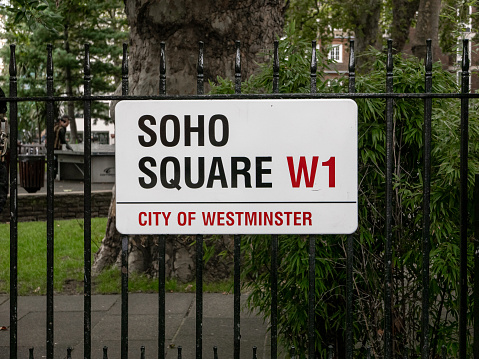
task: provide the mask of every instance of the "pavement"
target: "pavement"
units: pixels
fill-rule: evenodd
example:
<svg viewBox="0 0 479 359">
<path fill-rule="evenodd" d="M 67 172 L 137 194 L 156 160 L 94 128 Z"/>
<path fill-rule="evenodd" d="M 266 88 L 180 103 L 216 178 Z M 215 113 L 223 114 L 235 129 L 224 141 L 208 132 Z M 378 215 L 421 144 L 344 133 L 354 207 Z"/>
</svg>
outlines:
<svg viewBox="0 0 479 359">
<path fill-rule="evenodd" d="M 203 293 L 203 358 L 213 358 L 213 347 L 218 346 L 218 358 L 233 358 L 233 305 L 234 299 L 233 294 Z M 166 358 L 178 358 L 178 346 L 182 346 L 182 358 L 195 358 L 196 344 L 195 336 L 196 330 L 196 302 L 194 293 L 166 293 Z M 158 294 L 130 293 L 129 298 L 129 337 L 128 348 L 129 358 L 140 358 L 140 347 L 145 346 L 145 359 L 157 358 L 158 334 Z M 72 359 L 83 358 L 83 295 L 56 295 L 54 299 L 54 358 L 65 359 L 68 347 L 73 348 Z M 103 347 L 108 346 L 108 358 L 120 358 L 121 338 L 121 295 L 93 295 L 92 300 L 92 359 L 103 359 Z M 46 357 L 46 296 L 41 296 L 18 297 L 18 358 L 28 358 L 29 348 L 34 347 L 34 359 Z M 241 330 L 241 359 L 251 359 L 253 346 L 257 347 L 258 358 L 270 358 L 270 342 L 269 333 L 262 317 L 248 312 L 245 308 L 246 295 L 242 295 Z M 0 294 L 0 326 L 9 326 L 9 296 Z M 0 359 L 9 359 L 10 330 L 0 331 Z"/>
</svg>

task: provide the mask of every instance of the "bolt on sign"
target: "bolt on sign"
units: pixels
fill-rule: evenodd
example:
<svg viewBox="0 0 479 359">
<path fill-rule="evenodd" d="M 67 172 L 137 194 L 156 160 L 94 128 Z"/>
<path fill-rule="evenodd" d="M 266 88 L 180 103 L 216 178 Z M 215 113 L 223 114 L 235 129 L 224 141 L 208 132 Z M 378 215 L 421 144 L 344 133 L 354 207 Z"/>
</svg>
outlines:
<svg viewBox="0 0 479 359">
<path fill-rule="evenodd" d="M 354 101 L 346 99 L 266 99 L 252 100 L 187 100 L 121 101 L 116 106 L 116 227 L 123 234 L 344 234 L 355 232 L 358 223 L 357 158 L 357 107 Z"/>
</svg>

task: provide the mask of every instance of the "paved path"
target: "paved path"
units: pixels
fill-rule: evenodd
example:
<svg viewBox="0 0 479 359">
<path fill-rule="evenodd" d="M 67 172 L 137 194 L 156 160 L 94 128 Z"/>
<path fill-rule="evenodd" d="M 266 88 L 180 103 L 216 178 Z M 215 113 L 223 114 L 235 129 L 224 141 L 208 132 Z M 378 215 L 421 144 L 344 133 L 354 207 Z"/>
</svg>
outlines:
<svg viewBox="0 0 479 359">
<path fill-rule="evenodd" d="M 219 358 L 233 358 L 233 295 L 228 295 L 213 293 L 204 293 L 203 336 L 203 358 L 213 358 L 213 346 L 217 346 Z M 177 358 L 177 347 L 182 346 L 183 359 L 195 358 L 195 342 L 196 314 L 195 297 L 194 293 L 166 293 L 166 344 L 167 358 Z M 146 358 L 157 358 L 158 294 L 129 294 L 129 358 L 140 358 L 140 346 L 146 346 Z M 60 295 L 54 297 L 54 323 L 55 358 L 66 358 L 66 350 L 69 346 L 73 348 L 72 359 L 83 359 L 83 295 L 70 296 Z M 108 345 L 108 358 L 120 358 L 120 349 L 121 299 L 120 295 L 94 295 L 92 299 L 92 359 L 102 359 L 103 347 Z M 43 295 L 34 297 L 18 297 L 18 358 L 28 358 L 28 349 L 33 346 L 35 359 L 44 358 L 46 353 L 46 299 Z M 241 358 L 252 359 L 252 346 L 258 347 L 258 358 L 270 358 L 270 341 L 266 325 L 260 317 L 243 310 L 241 316 Z M 0 295 L 0 326 L 9 326 L 9 295 Z M 10 331 L 0 331 L 0 359 L 9 359 Z M 243 301 L 247 296 L 242 296 Z"/>
<path fill-rule="evenodd" d="M 54 181 L 54 192 L 59 193 L 66 192 L 64 193 L 73 192 L 83 192 L 84 186 L 83 182 L 79 181 Z M 92 191 L 109 190 L 113 189 L 114 183 L 91 183 Z M 46 194 L 47 188 L 46 176 L 44 186 L 40 190 L 35 193 L 37 194 Z M 18 195 L 28 195 L 24 188 L 18 185 Z M 20 180 L 17 181 L 20 183 Z"/>
</svg>

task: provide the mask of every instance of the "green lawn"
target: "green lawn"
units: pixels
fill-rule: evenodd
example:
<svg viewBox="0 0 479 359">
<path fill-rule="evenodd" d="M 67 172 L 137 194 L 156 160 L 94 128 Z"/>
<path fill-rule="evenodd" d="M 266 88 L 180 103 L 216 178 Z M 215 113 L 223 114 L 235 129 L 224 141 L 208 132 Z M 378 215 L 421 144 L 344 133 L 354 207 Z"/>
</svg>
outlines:
<svg viewBox="0 0 479 359">
<path fill-rule="evenodd" d="M 74 294 L 83 292 L 83 220 L 79 219 L 55 221 L 54 270 L 54 289 L 57 293 Z M 46 295 L 46 245 L 46 222 L 20 222 L 18 226 L 18 295 Z M 10 286 L 10 224 L 0 224 L 0 293 L 8 293 Z M 93 278 L 93 293 L 99 294 L 116 293 L 121 292 L 121 276 L 118 268 L 114 267 L 104 271 L 97 277 Z M 143 275 L 131 274 L 129 281 L 129 291 L 134 292 L 158 292 L 158 280 Z M 99 247 L 105 232 L 107 218 L 92 218 L 92 257 Z M 223 283 L 204 283 L 204 291 L 219 292 L 231 291 L 232 285 L 231 280 Z M 169 280 L 166 284 L 166 291 L 195 291 L 194 283 L 180 284 L 173 280 Z"/>
</svg>

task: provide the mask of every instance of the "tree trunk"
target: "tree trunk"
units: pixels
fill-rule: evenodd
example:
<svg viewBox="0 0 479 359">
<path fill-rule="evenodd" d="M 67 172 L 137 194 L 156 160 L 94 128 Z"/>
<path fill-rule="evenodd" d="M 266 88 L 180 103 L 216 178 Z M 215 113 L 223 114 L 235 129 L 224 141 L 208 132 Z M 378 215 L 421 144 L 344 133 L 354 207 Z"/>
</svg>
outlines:
<svg viewBox="0 0 479 359">
<path fill-rule="evenodd" d="M 215 80 L 217 76 L 234 78 L 235 40 L 241 40 L 242 64 L 242 75 L 245 80 L 255 70 L 255 62 L 262 62 L 262 57 L 258 55 L 272 47 L 275 39 L 282 33 L 284 0 L 244 0 L 240 1 L 224 0 L 185 0 L 181 1 L 167 0 L 125 0 L 126 12 L 130 28 L 129 67 L 129 83 L 130 95 L 150 95 L 159 93 L 159 74 L 160 42 L 165 40 L 167 61 L 167 94 L 196 94 L 196 67 L 198 55 L 198 41 L 204 41 L 205 51 L 205 81 Z M 113 198 L 111 207 L 106 235 L 95 258 L 94 270 L 98 271 L 116 262 L 120 252 L 119 235 L 115 228 L 115 203 Z M 156 257 L 154 247 L 157 241 L 146 236 L 131 236 L 130 241 L 130 254 L 129 269 L 133 271 L 148 271 L 153 269 Z"/>
<path fill-rule="evenodd" d="M 67 107 L 67 113 L 70 118 L 70 131 L 71 137 L 70 139 L 71 143 L 76 143 L 78 140 L 77 129 L 75 117 L 74 104 L 72 101 L 69 101 Z M 66 94 L 71 97 L 73 96 L 72 81 L 72 76 L 71 69 L 69 65 L 67 65 L 66 70 L 65 84 L 66 88 Z M 68 25 L 64 25 L 64 36 L 65 40 L 64 43 L 66 52 L 70 54 L 70 49 L 68 37 Z"/>
<path fill-rule="evenodd" d="M 412 51 L 415 56 L 421 59 L 425 59 L 426 55 L 426 39 L 432 39 L 433 59 L 438 59 L 439 55 L 438 31 L 439 27 L 439 17 L 441 5 L 441 0 L 420 0 L 417 20 L 415 34 L 412 41 Z"/>
<path fill-rule="evenodd" d="M 365 0 L 360 2 L 353 2 L 350 11 L 352 18 L 352 22 L 354 26 L 353 30 L 355 34 L 355 50 L 357 54 L 362 54 L 371 47 L 376 47 L 378 42 L 379 18 L 380 20 L 381 0 Z M 358 57 L 356 62 L 357 70 L 360 72 L 367 72 L 369 60 L 367 56 L 363 55 Z"/>
<path fill-rule="evenodd" d="M 392 2 L 392 7 L 393 21 L 391 27 L 391 37 L 393 41 L 393 45 L 394 53 L 401 53 L 409 37 L 410 30 L 412 22 L 419 7 L 419 0 L 396 0 Z"/>
</svg>

